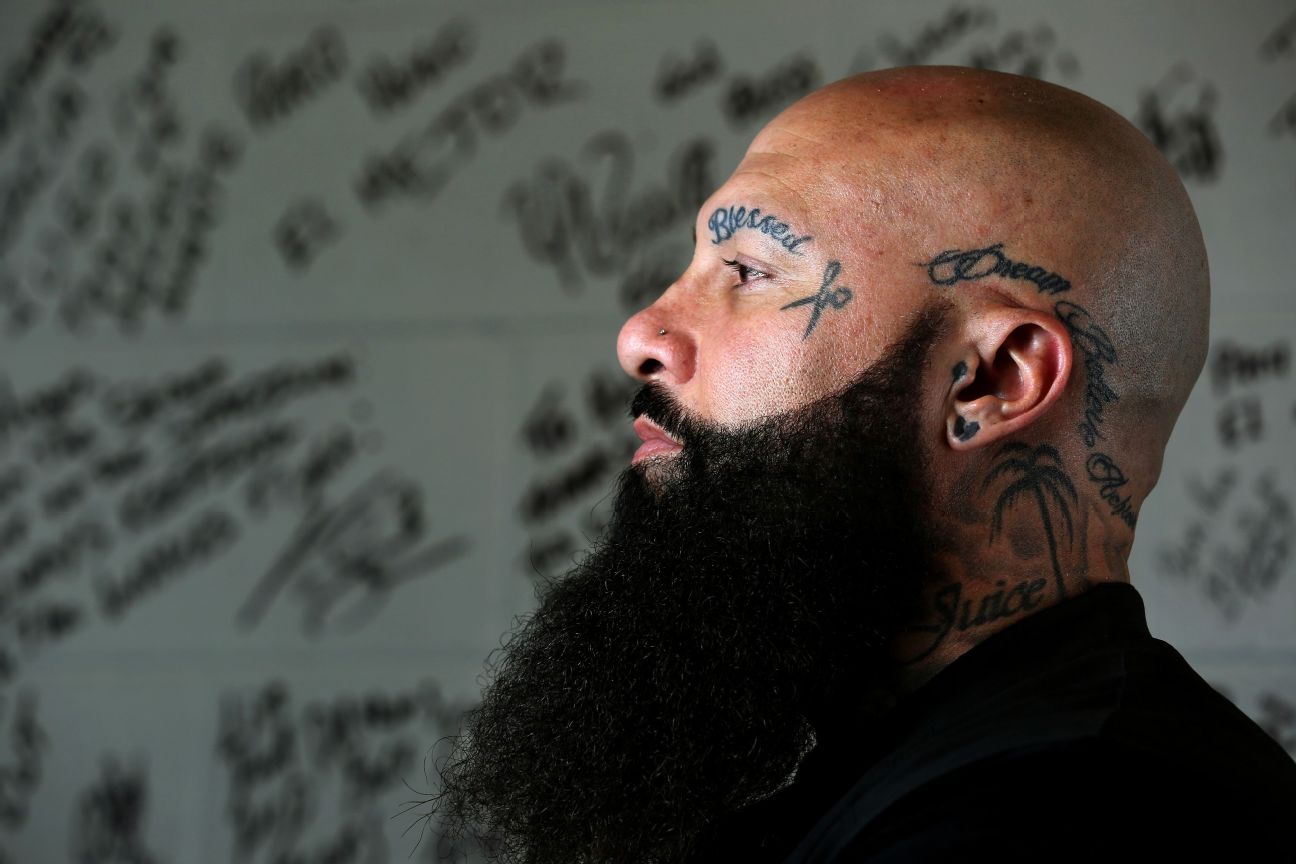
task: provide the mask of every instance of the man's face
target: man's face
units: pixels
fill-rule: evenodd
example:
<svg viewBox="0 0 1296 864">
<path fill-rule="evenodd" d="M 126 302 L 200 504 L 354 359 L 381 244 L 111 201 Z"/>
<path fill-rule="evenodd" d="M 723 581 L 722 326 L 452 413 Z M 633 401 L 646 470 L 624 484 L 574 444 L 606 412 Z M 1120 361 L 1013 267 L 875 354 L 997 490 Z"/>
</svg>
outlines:
<svg viewBox="0 0 1296 864">
<path fill-rule="evenodd" d="M 896 247 L 893 228 L 866 199 L 880 197 L 865 190 L 861 198 L 843 200 L 836 184 L 824 180 L 835 169 L 819 146 L 812 147 L 785 131 L 768 130 L 759 137 L 732 177 L 702 206 L 695 223 L 695 254 L 689 267 L 655 303 L 628 319 L 618 338 L 618 354 L 625 372 L 641 380 L 657 380 L 691 415 L 729 427 L 801 406 L 840 388 L 878 359 L 884 347 L 898 338 L 913 309 L 920 304 L 921 270 Z"/>
<path fill-rule="evenodd" d="M 500 651 L 481 705 L 466 721 L 467 733 L 443 770 L 442 817 L 447 826 L 477 826 L 515 853 L 508 860 L 547 862 L 682 860 L 705 826 L 780 788 L 812 741 L 811 730 L 824 717 L 841 721 L 868 690 L 887 687 L 887 641 L 914 612 L 927 572 L 923 493 L 926 471 L 916 418 L 905 399 L 918 386 L 941 319 L 924 313 L 895 345 L 841 392 L 733 431 L 690 415 L 659 383 L 649 382 L 634 400 L 631 412 L 655 418 L 685 445 L 678 455 L 642 461 L 622 472 L 607 532 L 570 573 L 545 588 L 539 608 Z"/>
<path fill-rule="evenodd" d="M 883 681 L 888 639 L 914 611 L 927 569 L 922 497 L 927 473 L 919 400 L 931 348 L 941 333 L 942 312 L 918 303 L 901 313 L 876 270 L 866 273 L 860 263 L 870 254 L 815 206 L 815 162 L 755 150 L 700 211 L 693 264 L 662 298 L 625 324 L 618 343 L 622 364 L 645 384 L 630 409 L 638 422 L 650 420 L 680 444 L 673 454 L 637 457 L 620 478 L 608 530 L 571 572 L 545 589 L 539 608 L 497 655 L 491 683 L 443 771 L 442 813 L 449 825 L 477 825 L 527 861 L 678 860 L 705 826 L 781 786 L 811 742 L 816 718 L 837 713 Z"/>
</svg>

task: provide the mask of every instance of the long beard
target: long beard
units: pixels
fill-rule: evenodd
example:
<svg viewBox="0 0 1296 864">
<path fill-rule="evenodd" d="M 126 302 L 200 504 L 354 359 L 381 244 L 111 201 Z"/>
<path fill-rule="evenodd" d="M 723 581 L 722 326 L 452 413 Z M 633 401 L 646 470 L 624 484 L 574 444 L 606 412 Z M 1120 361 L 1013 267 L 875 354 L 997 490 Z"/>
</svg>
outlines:
<svg viewBox="0 0 1296 864">
<path fill-rule="evenodd" d="M 810 717 L 878 682 L 886 665 L 882 646 L 915 609 L 926 571 L 921 481 L 925 474 L 920 429 L 911 406 L 918 403 L 925 360 L 943 317 L 925 313 L 886 356 L 840 393 L 732 432 L 692 420 L 655 384 L 646 385 L 632 404 L 685 442 L 679 454 L 628 468 L 620 477 L 609 529 L 573 571 L 543 591 L 539 608 L 507 641 L 490 670 L 491 682 L 441 770 L 443 789 L 434 806 L 447 826 L 491 838 L 491 846 L 507 860 L 542 862 L 678 861 L 705 825 L 785 785 L 814 738 Z"/>
</svg>

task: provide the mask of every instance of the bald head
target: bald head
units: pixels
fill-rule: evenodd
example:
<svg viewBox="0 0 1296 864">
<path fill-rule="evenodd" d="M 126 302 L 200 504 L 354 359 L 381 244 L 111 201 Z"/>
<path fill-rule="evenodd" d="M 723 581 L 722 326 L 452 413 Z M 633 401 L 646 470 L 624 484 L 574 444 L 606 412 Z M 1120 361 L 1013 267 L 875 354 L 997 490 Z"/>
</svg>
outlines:
<svg viewBox="0 0 1296 864">
<path fill-rule="evenodd" d="M 960 252 L 935 268 L 923 289 L 941 292 L 969 316 L 999 304 L 1020 306 L 1073 313 L 1067 318 L 1078 353 L 1068 403 L 1093 401 L 1084 372 L 1100 372 L 1120 407 L 1093 406 L 1082 439 L 1122 451 L 1128 463 L 1138 462 L 1143 495 L 1152 487 L 1169 433 L 1205 360 L 1210 287 L 1205 250 L 1191 203 L 1174 170 L 1142 134 L 1117 113 L 1079 93 L 1034 79 L 957 67 L 916 67 L 858 75 L 820 89 L 783 112 L 756 137 L 740 170 L 768 170 L 792 160 L 815 165 L 816 182 L 801 194 L 835 213 L 839 244 L 915 250 L 915 261 L 930 263 L 939 253 Z M 1097 327 L 1109 338 L 1101 345 L 1085 338 Z M 1089 357 L 1101 348 L 1114 350 L 1115 357 Z"/>
<path fill-rule="evenodd" d="M 1138 508 L 1155 478 L 1164 441 L 1203 360 L 1207 283 L 1200 237 L 1183 189 L 1155 151 L 1118 116 L 1076 93 L 1026 79 L 959 69 L 912 69 L 861 76 L 824 88 L 793 106 L 762 131 L 733 175 L 702 205 L 691 265 L 656 301 L 627 320 L 617 341 L 622 368 L 644 383 L 631 408 L 642 442 L 621 482 L 607 533 L 504 648 L 504 659 L 442 781 L 453 824 L 480 818 L 498 844 L 528 861 L 681 860 L 702 828 L 784 786 L 815 733 L 832 734 L 883 691 L 911 689 L 996 630 L 1104 580 L 1122 579 Z"/>
<path fill-rule="evenodd" d="M 1167 439 L 1205 360 L 1210 288 L 1203 242 L 1190 202 L 1172 168 L 1143 136 L 1115 112 L 1078 93 L 1033 79 L 965 68 L 921 67 L 864 74 L 821 88 L 785 110 L 758 134 L 735 172 L 703 205 L 694 224 L 698 239 L 691 265 L 657 301 L 627 321 L 617 345 L 626 372 L 661 385 L 689 415 L 729 427 L 761 421 L 844 391 L 859 375 L 892 357 L 913 326 L 939 310 L 944 326 L 928 353 L 923 386 L 893 408 L 916 416 L 924 455 L 937 571 L 968 587 L 998 571 L 988 590 L 1047 571 L 1051 597 L 1060 600 L 1096 581 L 1128 578 L 1125 564 L 1141 504 L 1156 483 Z"/>
<path fill-rule="evenodd" d="M 1019 617 L 1105 581 L 1123 581 L 1139 509 L 1158 478 L 1165 443 L 1206 358 L 1210 285 L 1204 244 L 1190 201 L 1174 170 L 1144 136 L 1115 112 L 1079 93 L 1034 79 L 963 68 L 921 67 L 864 74 L 829 85 L 794 104 L 761 131 L 718 200 L 760 189 L 807 217 L 802 228 L 832 268 L 832 284 L 851 285 L 846 293 L 824 294 L 831 280 L 824 274 L 816 314 L 851 298 L 864 302 L 853 318 L 844 314 L 823 338 L 833 345 L 822 353 L 848 372 L 877 359 L 922 312 L 942 308 L 949 327 L 930 353 L 925 390 L 897 409 L 918 412 L 931 456 L 927 493 L 933 566 L 925 620 L 897 638 L 895 653 L 917 685 L 972 645 Z"/>
</svg>

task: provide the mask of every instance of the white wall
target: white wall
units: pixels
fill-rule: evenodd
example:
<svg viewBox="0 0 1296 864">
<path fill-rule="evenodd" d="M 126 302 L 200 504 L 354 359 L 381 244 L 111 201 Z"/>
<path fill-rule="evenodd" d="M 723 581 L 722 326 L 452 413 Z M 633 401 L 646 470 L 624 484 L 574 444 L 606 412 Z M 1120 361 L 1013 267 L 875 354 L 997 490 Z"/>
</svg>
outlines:
<svg viewBox="0 0 1296 864">
<path fill-rule="evenodd" d="M 633 440 L 622 407 L 630 389 L 613 356 L 616 329 L 687 260 L 695 205 L 727 175 L 762 122 L 806 89 L 862 69 L 915 62 L 974 63 L 1043 77 L 1090 94 L 1160 135 L 1199 208 L 1213 267 L 1212 356 L 1169 448 L 1161 484 L 1144 508 L 1131 567 L 1154 629 L 1296 752 L 1295 391 L 1292 374 L 1296 192 L 1296 9 L 1290 2 L 888 3 L 477 3 L 458 12 L 438 2 L 4 2 L 0 17 L 0 855 L 9 862 L 375 862 L 436 859 L 433 830 L 409 860 L 420 824 L 398 806 L 427 788 L 422 757 L 474 698 L 482 661 L 515 616 L 531 608 L 535 572 L 559 573 L 604 518 L 606 493 Z M 554 191 L 564 176 L 590 195 L 591 210 L 573 220 Z"/>
</svg>

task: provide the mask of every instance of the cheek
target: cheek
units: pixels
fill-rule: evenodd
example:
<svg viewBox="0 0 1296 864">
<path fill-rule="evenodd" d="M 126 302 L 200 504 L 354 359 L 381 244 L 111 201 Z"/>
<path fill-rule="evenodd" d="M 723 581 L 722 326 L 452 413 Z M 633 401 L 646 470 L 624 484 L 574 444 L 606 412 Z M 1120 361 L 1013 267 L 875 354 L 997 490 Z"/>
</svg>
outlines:
<svg viewBox="0 0 1296 864">
<path fill-rule="evenodd" d="M 752 329 L 727 333 L 723 342 L 712 344 L 711 371 L 707 384 L 706 415 L 726 425 L 783 412 L 800 406 L 831 391 L 848 379 L 837 375 L 840 357 L 833 357 L 830 340 L 818 338 L 819 332 L 803 341 L 798 327 L 780 327 L 761 330 Z"/>
</svg>

